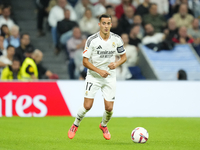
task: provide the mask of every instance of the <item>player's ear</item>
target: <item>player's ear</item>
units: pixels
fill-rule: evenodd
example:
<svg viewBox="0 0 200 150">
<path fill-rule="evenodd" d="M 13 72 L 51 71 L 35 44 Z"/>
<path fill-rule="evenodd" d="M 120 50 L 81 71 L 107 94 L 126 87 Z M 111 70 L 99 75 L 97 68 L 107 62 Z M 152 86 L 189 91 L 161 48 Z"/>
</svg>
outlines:
<svg viewBox="0 0 200 150">
<path fill-rule="evenodd" d="M 100 21 L 98 24 L 100 28 Z"/>
</svg>

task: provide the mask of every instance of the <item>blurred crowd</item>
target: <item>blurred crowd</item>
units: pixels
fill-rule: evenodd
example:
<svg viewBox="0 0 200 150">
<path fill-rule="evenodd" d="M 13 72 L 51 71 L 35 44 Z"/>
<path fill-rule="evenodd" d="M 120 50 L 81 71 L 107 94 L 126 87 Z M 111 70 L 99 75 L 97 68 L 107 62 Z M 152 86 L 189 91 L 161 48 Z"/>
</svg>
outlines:
<svg viewBox="0 0 200 150">
<path fill-rule="evenodd" d="M 1 80 L 11 80 L 16 79 L 14 80 L 28 81 L 42 79 L 58 79 L 58 75 L 53 73 L 49 70 L 43 66 L 41 62 L 43 58 L 43 54 L 41 50 L 35 48 L 31 43 L 30 39 L 30 35 L 27 33 L 20 33 L 20 28 L 15 20 L 13 16 L 12 7 L 12 6 L 9 0 L 5 0 L 7 1 L 0 1 L 0 72 Z"/>
<path fill-rule="evenodd" d="M 144 79 L 139 67 L 137 66 L 139 49 L 140 44 L 146 45 L 154 51 L 167 50 L 171 50 L 176 43 L 181 44 L 191 44 L 200 57 L 200 30 L 199 26 L 200 14 L 200 0 L 34 0 L 37 7 L 37 22 L 38 36 L 45 36 L 45 18 L 46 18 L 52 37 L 55 50 L 55 55 L 59 55 L 60 51 L 64 50 L 67 58 L 67 66 L 70 79 L 84 79 L 86 74 L 86 69 L 82 64 L 82 54 L 87 37 L 99 31 L 98 18 L 101 14 L 106 13 L 112 15 L 112 25 L 111 32 L 115 33 L 121 36 L 124 42 L 124 46 L 127 52 L 127 62 L 118 68 L 117 69 L 117 79 L 121 80 L 132 79 Z M 11 19 L 11 5 L 1 5 L 0 10 L 0 26 L 1 30 L 0 43 L 0 64 L 1 72 L 6 69 L 13 71 L 13 78 L 17 79 L 17 75 L 14 70 L 23 70 L 23 63 L 26 62 L 24 71 L 18 71 L 18 73 L 24 72 L 26 78 L 39 79 L 43 77 L 56 79 L 59 77 L 41 65 L 42 56 L 42 52 L 30 44 L 30 35 L 26 33 L 19 35 L 20 28 L 15 21 Z M 33 60 L 35 68 L 28 65 L 30 60 L 26 60 L 26 58 Z M 38 70 L 35 74 L 32 72 L 28 72 L 31 70 Z M 17 60 L 19 67 L 16 69 Z M 23 75 L 19 75 L 21 79 Z"/>
</svg>

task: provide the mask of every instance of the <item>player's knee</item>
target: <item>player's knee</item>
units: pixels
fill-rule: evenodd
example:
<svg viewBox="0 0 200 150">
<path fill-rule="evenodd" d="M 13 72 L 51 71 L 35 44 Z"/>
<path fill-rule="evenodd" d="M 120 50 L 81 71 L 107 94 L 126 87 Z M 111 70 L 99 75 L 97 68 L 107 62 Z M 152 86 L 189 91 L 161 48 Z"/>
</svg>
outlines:
<svg viewBox="0 0 200 150">
<path fill-rule="evenodd" d="M 86 110 L 90 110 L 92 107 L 93 103 L 93 99 L 91 99 L 85 98 L 84 101 L 84 106 Z"/>
<path fill-rule="evenodd" d="M 113 109 L 113 107 L 109 106 L 105 108 L 106 111 L 111 112 Z"/>
<path fill-rule="evenodd" d="M 84 107 L 86 110 L 90 110 L 92 106 L 93 105 L 84 105 Z"/>
</svg>

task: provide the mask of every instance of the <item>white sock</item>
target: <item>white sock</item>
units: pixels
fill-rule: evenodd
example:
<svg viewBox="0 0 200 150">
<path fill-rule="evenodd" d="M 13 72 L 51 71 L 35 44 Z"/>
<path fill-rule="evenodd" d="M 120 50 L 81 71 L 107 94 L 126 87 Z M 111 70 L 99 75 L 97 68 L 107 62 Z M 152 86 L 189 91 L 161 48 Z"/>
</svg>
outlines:
<svg viewBox="0 0 200 150">
<path fill-rule="evenodd" d="M 107 126 L 107 124 L 111 118 L 113 113 L 113 111 L 110 112 L 105 110 L 105 112 L 103 114 L 101 125 L 103 126 Z"/>
<path fill-rule="evenodd" d="M 84 118 L 85 114 L 89 111 L 85 109 L 83 105 L 82 107 L 79 108 L 76 119 L 75 119 L 74 123 L 77 127 L 78 125 L 79 127 L 81 120 Z"/>
</svg>

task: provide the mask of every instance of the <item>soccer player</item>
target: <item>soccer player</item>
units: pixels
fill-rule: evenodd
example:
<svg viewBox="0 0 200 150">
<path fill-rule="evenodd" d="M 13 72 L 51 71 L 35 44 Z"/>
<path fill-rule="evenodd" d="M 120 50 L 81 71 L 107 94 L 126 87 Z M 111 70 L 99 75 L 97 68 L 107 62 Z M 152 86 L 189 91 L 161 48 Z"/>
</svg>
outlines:
<svg viewBox="0 0 200 150">
<path fill-rule="evenodd" d="M 100 31 L 94 34 L 87 39 L 85 47 L 83 54 L 83 65 L 88 69 L 85 84 L 85 90 L 84 103 L 82 107 L 78 111 L 76 119 L 71 127 L 68 132 L 68 136 L 70 139 L 74 138 L 76 132 L 79 126 L 81 121 L 84 117 L 86 113 L 90 110 L 93 104 L 95 95 L 98 90 L 101 89 L 104 98 L 105 110 L 103 114 L 102 120 L 99 126 L 103 133 L 104 138 L 108 140 L 112 137 L 111 136 L 108 130 L 107 125 L 113 113 L 113 105 L 115 100 L 116 82 L 116 73 L 115 68 L 122 64 L 127 60 L 125 51 L 121 37 L 109 31 L 112 26 L 111 19 L 111 15 L 104 14 L 99 17 L 99 23 Z M 120 55 L 119 61 L 115 61 L 115 55 Z"/>
</svg>

